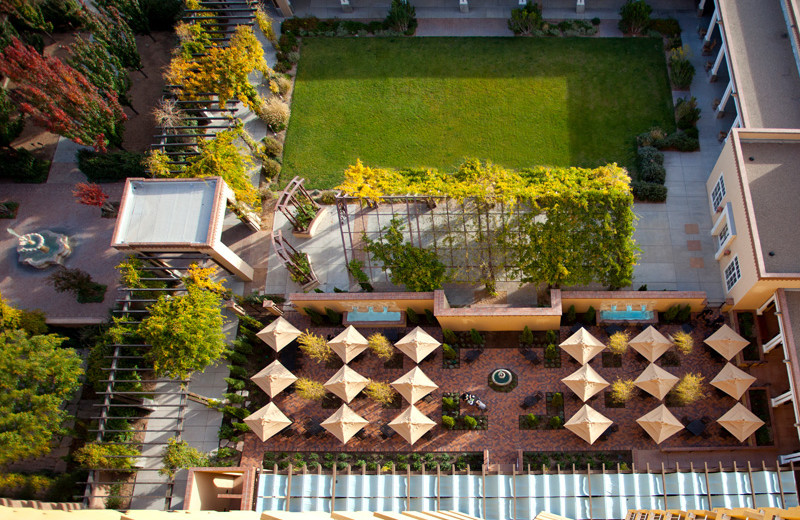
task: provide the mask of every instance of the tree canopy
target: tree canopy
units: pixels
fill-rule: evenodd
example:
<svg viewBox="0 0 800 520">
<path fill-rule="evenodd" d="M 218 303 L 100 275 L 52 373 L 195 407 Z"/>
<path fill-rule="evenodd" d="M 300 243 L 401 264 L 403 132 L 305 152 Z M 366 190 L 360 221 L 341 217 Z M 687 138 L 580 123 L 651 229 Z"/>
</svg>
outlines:
<svg viewBox="0 0 800 520">
<path fill-rule="evenodd" d="M 465 162 L 453 173 L 429 169 L 383 169 L 364 166 L 360 161 L 346 170 L 344 183 L 337 188 L 347 195 L 378 204 L 386 196 L 446 197 L 475 207 L 463 217 L 476 219 L 463 226 L 474 231 L 471 240 L 484 243 L 492 253 L 493 264 L 487 267 L 488 271 L 505 270 L 524 282 L 545 283 L 554 286 L 586 285 L 595 281 L 614 288 L 630 285 L 638 251 L 633 238 L 635 217 L 627 170 L 612 164 L 592 169 L 571 167 L 567 168 L 539 167 L 515 170 L 472 159 Z M 427 289 L 411 289 L 422 265 L 433 265 L 428 257 L 434 253 L 408 245 L 401 246 L 401 227 L 393 222 L 380 243 L 366 239 L 368 251 L 392 269 L 392 283 L 404 283 L 412 290 L 432 290 L 433 285 L 423 284 Z M 490 216 L 489 211 L 497 205 L 505 205 L 502 219 Z M 439 240 L 438 250 L 447 250 L 446 240 Z M 405 268 L 396 272 L 396 266 Z"/>
<path fill-rule="evenodd" d="M 82 372 L 80 359 L 73 349 L 60 348 L 65 338 L 54 335 L 40 335 L 29 337 L 21 330 L 6 330 L 0 333 L 0 466 L 23 458 L 47 454 L 53 436 L 59 433 L 68 413 L 61 406 L 78 387 Z"/>
</svg>

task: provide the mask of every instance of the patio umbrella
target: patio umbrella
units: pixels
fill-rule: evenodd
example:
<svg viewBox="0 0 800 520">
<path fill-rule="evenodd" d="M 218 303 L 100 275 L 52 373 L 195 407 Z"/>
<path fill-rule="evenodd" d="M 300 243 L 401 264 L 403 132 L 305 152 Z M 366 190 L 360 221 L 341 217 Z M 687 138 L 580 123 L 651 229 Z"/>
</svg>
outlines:
<svg viewBox="0 0 800 520">
<path fill-rule="evenodd" d="M 348 403 L 362 390 L 367 386 L 369 380 L 356 372 L 345 364 L 341 369 L 334 374 L 323 386 L 329 391 L 333 393 Z"/>
<path fill-rule="evenodd" d="M 608 382 L 588 364 L 584 364 L 580 369 L 561 380 L 576 394 L 585 402 L 591 397 L 610 385 Z"/>
<path fill-rule="evenodd" d="M 328 344 L 335 353 L 341 358 L 344 363 L 348 363 L 368 347 L 368 341 L 350 324 L 344 331 L 328 342 Z"/>
<path fill-rule="evenodd" d="M 742 443 L 752 434 L 765 423 L 738 401 L 734 407 L 716 421 L 724 427 Z"/>
<path fill-rule="evenodd" d="M 292 324 L 282 317 L 279 317 L 256 334 L 256 335 L 276 351 L 279 351 L 303 333 L 292 325 Z"/>
<path fill-rule="evenodd" d="M 414 368 L 390 384 L 412 405 L 418 400 L 427 395 L 438 387 L 420 368 L 415 366 Z"/>
<path fill-rule="evenodd" d="M 614 422 L 609 419 L 586 404 L 565 423 L 564 427 L 568 429 L 590 444 L 591 444 Z"/>
<path fill-rule="evenodd" d="M 756 381 L 756 377 L 752 376 L 728 362 L 710 383 L 712 385 L 738 400 L 739 400 L 747 389 Z"/>
<path fill-rule="evenodd" d="M 597 339 L 584 328 L 581 328 L 560 344 L 560 347 L 580 363 L 585 365 L 605 348 L 604 344 Z"/>
<path fill-rule="evenodd" d="M 276 360 L 250 378 L 255 383 L 271 397 L 273 397 L 297 380 L 298 379 L 277 360 Z"/>
<path fill-rule="evenodd" d="M 354 412 L 347 404 L 343 404 L 337 411 L 320 424 L 327 430 L 343 443 L 346 443 L 350 438 L 361 430 L 369 422 Z"/>
<path fill-rule="evenodd" d="M 408 356 L 416 363 L 420 362 L 441 344 L 418 326 L 405 336 L 398 341 L 395 345 L 397 348 Z"/>
<path fill-rule="evenodd" d="M 663 400 L 671 388 L 678 382 L 679 378 L 651 362 L 634 382 L 635 386 L 649 393 L 658 399 Z"/>
<path fill-rule="evenodd" d="M 645 357 L 649 361 L 653 363 L 663 354 L 672 347 L 673 343 L 651 325 L 637 336 L 628 342 L 629 346 Z"/>
<path fill-rule="evenodd" d="M 653 439 L 657 444 L 659 444 L 676 433 L 684 428 L 683 424 L 670 412 L 663 403 L 656 408 L 638 419 L 636 421 Z"/>
<path fill-rule="evenodd" d="M 412 405 L 390 422 L 389 426 L 393 429 L 412 445 L 427 432 L 434 427 L 436 423 L 421 412 L 413 405 Z"/>
<path fill-rule="evenodd" d="M 750 343 L 745 339 L 735 332 L 729 325 L 724 325 L 712 335 L 704 340 L 704 342 L 728 360 L 732 358 L 745 347 Z"/>
<path fill-rule="evenodd" d="M 292 422 L 272 401 L 244 419 L 244 421 L 251 429 L 261 441 L 265 441 L 292 423 Z"/>
</svg>

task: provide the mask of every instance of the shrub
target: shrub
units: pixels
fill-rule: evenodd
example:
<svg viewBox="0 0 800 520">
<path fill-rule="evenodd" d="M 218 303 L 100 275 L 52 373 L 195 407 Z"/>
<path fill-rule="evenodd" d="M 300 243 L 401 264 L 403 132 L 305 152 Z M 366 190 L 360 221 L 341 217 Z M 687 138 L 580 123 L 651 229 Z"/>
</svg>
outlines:
<svg viewBox="0 0 800 520">
<path fill-rule="evenodd" d="M 0 151 L 0 178 L 4 179 L 8 179 L 18 183 L 42 183 L 46 181 L 48 176 L 50 165 L 50 161 L 40 159 L 24 148 L 14 149 L 10 148 Z"/>
<path fill-rule="evenodd" d="M 595 17 L 591 19 L 591 24 L 595 26 L 599 26 L 601 24 L 601 20 L 599 17 Z"/>
<path fill-rule="evenodd" d="M 450 416 L 446 415 L 442 416 L 442 424 L 445 428 L 449 429 L 453 429 L 455 425 L 455 420 L 454 418 Z"/>
<path fill-rule="evenodd" d="M 649 26 L 650 29 L 659 33 L 666 37 L 670 37 L 679 36 L 681 32 L 681 28 L 679 22 L 674 18 L 670 17 L 668 18 L 652 19 Z"/>
<path fill-rule="evenodd" d="M 391 386 L 391 385 L 385 382 L 370 380 L 364 390 L 366 396 L 378 403 L 387 406 L 395 401 L 397 393 Z"/>
<path fill-rule="evenodd" d="M 628 342 L 630 338 L 630 334 L 626 331 L 618 331 L 610 336 L 608 343 L 608 350 L 614 354 L 620 355 L 624 354 L 627 350 L 628 346 Z"/>
<path fill-rule="evenodd" d="M 273 137 L 267 136 L 262 139 L 262 150 L 263 154 L 271 158 L 280 158 L 282 154 L 283 150 L 283 146 L 280 141 L 279 141 Z"/>
<path fill-rule="evenodd" d="M 575 306 L 571 305 L 564 316 L 565 323 L 570 325 L 576 322 L 576 315 Z"/>
<path fill-rule="evenodd" d="M 654 162 L 650 162 L 642 165 L 639 172 L 639 178 L 641 182 L 654 183 L 654 184 L 663 185 L 666 179 L 666 171 L 663 165 Z"/>
<path fill-rule="evenodd" d="M 554 407 L 559 408 L 563 406 L 564 402 L 563 398 L 563 394 L 561 392 L 557 392 L 555 393 L 554 393 L 551 399 L 551 405 Z"/>
<path fill-rule="evenodd" d="M 297 50 L 299 47 L 297 39 L 292 32 L 283 32 L 279 39 L 279 47 L 282 52 L 287 53 L 293 50 Z"/>
<path fill-rule="evenodd" d="M 450 360 L 454 360 L 458 358 L 458 354 L 456 350 L 454 349 L 449 345 L 445 343 L 445 344 L 441 345 L 443 346 L 443 357 L 446 359 Z"/>
<path fill-rule="evenodd" d="M 691 404 L 705 397 L 706 393 L 703 387 L 703 383 L 704 377 L 698 373 L 686 373 L 676 384 L 670 392 L 671 393 L 675 403 L 684 406 Z"/>
<path fill-rule="evenodd" d="M 532 413 L 530 413 L 526 415 L 525 419 L 526 423 L 529 428 L 537 428 L 538 426 L 540 421 L 539 417 Z"/>
<path fill-rule="evenodd" d="M 443 410 L 448 411 L 457 411 L 459 408 L 458 401 L 453 398 L 449 397 L 443 397 L 442 402 Z"/>
<path fill-rule="evenodd" d="M 425 312 L 426 320 L 429 325 L 434 325 L 438 324 L 438 321 L 435 316 L 432 310 L 427 308 L 426 307 Z"/>
<path fill-rule="evenodd" d="M 457 337 L 453 331 L 449 329 L 444 328 L 443 330 L 442 328 L 443 339 L 448 343 L 456 343 L 457 341 Z"/>
<path fill-rule="evenodd" d="M 384 26 L 388 29 L 409 35 L 413 35 L 416 29 L 418 23 L 415 14 L 415 9 L 408 1 L 400 0 L 392 0 L 390 9 L 384 22 Z"/>
<path fill-rule="evenodd" d="M 289 105 L 277 97 L 271 97 L 264 101 L 259 108 L 259 118 L 275 132 L 279 132 L 286 128 L 290 115 Z"/>
<path fill-rule="evenodd" d="M 340 325 L 342 322 L 343 315 L 331 309 L 326 307 L 325 310 L 326 316 L 328 320 L 331 325 Z"/>
<path fill-rule="evenodd" d="M 547 330 L 545 334 L 545 338 L 547 343 L 557 343 L 558 341 L 558 335 L 556 331 L 554 330 Z"/>
<path fill-rule="evenodd" d="M 174 438 L 170 438 L 167 445 L 162 452 L 162 463 L 163 467 L 159 469 L 159 474 L 174 478 L 176 471 L 180 469 L 184 469 L 192 467 L 203 467 L 209 465 L 209 459 L 207 455 L 188 445 L 187 441 L 179 441 Z"/>
<path fill-rule="evenodd" d="M 633 195 L 636 200 L 648 202 L 664 202 L 667 197 L 667 187 L 661 184 L 646 182 L 635 181 L 631 183 L 631 187 Z"/>
<path fill-rule="evenodd" d="M 673 340 L 679 352 L 683 354 L 688 354 L 692 352 L 693 348 L 693 339 L 691 335 L 687 333 L 682 331 L 677 331 L 673 336 Z"/>
<path fill-rule="evenodd" d="M 667 137 L 667 133 L 662 129 L 658 127 L 653 127 L 648 131 L 637 136 L 637 145 L 640 147 L 654 147 L 661 150 L 664 141 Z"/>
<path fill-rule="evenodd" d="M 297 395 L 302 398 L 313 401 L 319 401 L 323 399 L 327 392 L 322 383 L 306 378 L 299 378 L 294 383 Z"/>
<path fill-rule="evenodd" d="M 393 356 L 395 351 L 394 347 L 390 341 L 382 333 L 374 333 L 368 337 L 368 346 L 381 360 L 386 361 L 390 360 Z"/>
<path fill-rule="evenodd" d="M 678 313 L 674 319 L 679 323 L 685 323 L 689 321 L 691 316 L 691 306 L 687 304 L 687 305 L 681 307 Z"/>
<path fill-rule="evenodd" d="M 522 344 L 529 345 L 533 343 L 533 334 L 529 327 L 526 325 L 523 330 L 520 336 L 520 341 Z"/>
<path fill-rule="evenodd" d="M 550 344 L 545 348 L 544 357 L 549 360 L 554 360 L 559 358 L 559 351 L 558 347 L 554 344 Z"/>
<path fill-rule="evenodd" d="M 78 168 L 85 174 L 90 182 L 98 183 L 115 182 L 131 177 L 147 177 L 144 162 L 145 154 L 141 153 L 122 151 L 116 152 L 100 153 L 84 149 L 77 151 Z"/>
<path fill-rule="evenodd" d="M 48 282 L 52 284 L 57 292 L 72 292 L 76 297 L 78 303 L 92 303 L 103 302 L 107 286 L 94 282 L 89 274 L 79 269 L 69 269 L 62 266 L 58 266 L 60 267 L 47 278 Z"/>
<path fill-rule="evenodd" d="M 464 416 L 463 420 L 467 428 L 473 430 L 477 428 L 477 420 L 471 416 L 467 415 L 465 416 Z"/>
<path fill-rule="evenodd" d="M 689 98 L 678 98 L 675 108 L 675 113 L 677 125 L 678 128 L 683 130 L 695 127 L 697 122 L 700 118 L 701 109 L 697 107 L 697 101 L 695 97 Z"/>
<path fill-rule="evenodd" d="M 633 379 L 617 379 L 610 385 L 610 393 L 611 399 L 614 403 L 621 404 L 625 403 L 631 399 L 636 388 Z"/>
<path fill-rule="evenodd" d="M 680 89 L 685 89 L 689 88 L 695 74 L 695 69 L 689 60 L 690 50 L 687 44 L 679 48 L 672 49 L 669 54 L 670 78 L 675 88 Z"/>
<path fill-rule="evenodd" d="M 472 343 L 476 345 L 480 345 L 483 344 L 484 340 L 483 336 L 474 328 L 470 330 L 470 338 Z"/>
<path fill-rule="evenodd" d="M 151 30 L 156 31 L 164 31 L 171 30 L 178 20 L 183 16 L 184 6 L 182 1 L 178 0 L 138 0 L 144 14 L 147 18 Z"/>
<path fill-rule="evenodd" d="M 139 451 L 133 445 L 119 444 L 107 444 L 94 442 L 96 443 L 87 443 L 76 451 L 73 456 L 76 463 L 87 469 L 112 469 L 125 470 L 134 468 L 135 457 L 139 456 Z"/>
<path fill-rule="evenodd" d="M 593 306 L 590 306 L 587 310 L 587 311 L 584 315 L 584 320 L 587 324 L 591 324 L 595 322 L 596 316 L 596 311 Z"/>
<path fill-rule="evenodd" d="M 563 423 L 563 422 L 560 416 L 552 416 L 549 421 L 549 425 L 551 429 L 558 429 L 562 427 Z"/>
<path fill-rule="evenodd" d="M 652 146 L 640 146 L 637 151 L 638 159 L 640 167 L 645 164 L 650 163 L 655 163 L 663 166 L 664 158 L 664 154 Z"/>
<path fill-rule="evenodd" d="M 670 323 L 674 322 L 681 308 L 680 304 L 676 304 L 666 309 L 660 319 L 666 323 Z"/>
<path fill-rule="evenodd" d="M 272 180 L 277 178 L 280 173 L 282 169 L 281 165 L 278 161 L 268 158 L 262 159 L 262 172 L 265 178 Z"/>
<path fill-rule="evenodd" d="M 418 324 L 419 322 L 419 318 L 416 312 L 411 308 L 407 308 L 406 311 L 406 317 L 409 323 L 414 324 Z"/>
<path fill-rule="evenodd" d="M 666 142 L 666 148 L 672 149 L 683 152 L 697 151 L 700 147 L 698 138 L 687 131 L 683 132 L 679 131 L 669 136 Z"/>
<path fill-rule="evenodd" d="M 329 361 L 334 356 L 334 352 L 322 336 L 307 331 L 298 338 L 299 349 L 307 356 L 318 363 Z"/>
<path fill-rule="evenodd" d="M 619 12 L 621 18 L 618 24 L 619 30 L 625 34 L 636 35 L 642 34 L 650 26 L 650 15 L 652 12 L 652 7 L 647 4 L 644 0 L 629 0 L 621 7 Z"/>
<path fill-rule="evenodd" d="M 516 35 L 520 35 L 529 36 L 536 30 L 542 29 L 542 11 L 540 5 L 529 0 L 524 7 L 512 9 L 511 17 L 508 21 L 508 28 Z"/>
<path fill-rule="evenodd" d="M 31 311 L 23 310 L 20 311 L 19 322 L 18 328 L 22 329 L 31 336 L 46 334 L 48 329 L 46 322 L 46 315 L 43 311 L 36 309 Z"/>
</svg>

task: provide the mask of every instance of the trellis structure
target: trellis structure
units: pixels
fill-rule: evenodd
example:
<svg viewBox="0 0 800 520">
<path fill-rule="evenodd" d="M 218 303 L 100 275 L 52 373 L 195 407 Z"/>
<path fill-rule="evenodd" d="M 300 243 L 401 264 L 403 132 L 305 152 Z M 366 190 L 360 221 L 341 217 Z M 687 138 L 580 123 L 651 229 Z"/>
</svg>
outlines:
<svg viewBox="0 0 800 520">
<path fill-rule="evenodd" d="M 278 257 L 289 272 L 293 280 L 300 284 L 304 290 L 309 290 L 320 284 L 311 266 L 310 259 L 307 254 L 297 250 L 287 241 L 283 238 L 281 230 L 273 231 L 272 237 L 272 247 Z"/>
<path fill-rule="evenodd" d="M 520 216 L 528 210 L 523 203 L 515 204 L 512 208 L 502 203 L 489 205 L 482 201 L 468 199 L 462 202 L 446 197 L 418 196 L 384 196 L 379 204 L 361 198 L 339 195 L 336 204 L 342 243 L 346 261 L 358 260 L 364 263 L 364 271 L 372 281 L 388 280 L 379 261 L 374 260 L 366 249 L 365 236 L 371 240 L 380 240 L 384 235 L 384 229 L 394 219 L 402 220 L 404 236 L 412 245 L 434 251 L 439 259 L 454 274 L 454 281 L 475 282 L 490 279 L 497 281 L 513 280 L 511 272 L 517 266 L 516 257 L 507 245 Z"/>
<path fill-rule="evenodd" d="M 282 213 L 291 224 L 295 232 L 306 232 L 310 222 L 304 226 L 297 218 L 297 211 L 307 205 L 313 207 L 315 213 L 319 211 L 320 207 L 311 197 L 303 185 L 305 179 L 298 177 L 294 177 L 287 185 L 281 194 L 276 205 L 276 211 Z"/>
</svg>

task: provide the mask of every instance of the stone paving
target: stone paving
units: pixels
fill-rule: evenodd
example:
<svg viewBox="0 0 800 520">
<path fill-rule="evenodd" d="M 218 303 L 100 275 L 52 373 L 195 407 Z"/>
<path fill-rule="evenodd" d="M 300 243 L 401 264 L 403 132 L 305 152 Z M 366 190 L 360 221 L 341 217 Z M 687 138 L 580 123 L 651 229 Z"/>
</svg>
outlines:
<svg viewBox="0 0 800 520">
<path fill-rule="evenodd" d="M 460 369 L 442 369 L 442 350 L 436 350 L 434 359 L 423 361 L 419 366 L 440 388 L 433 392 L 431 402 L 418 401 L 418 409 L 439 423 L 441 419 L 441 397 L 443 392 L 473 392 L 488 405 L 489 427 L 487 431 L 449 431 L 438 425 L 425 437 L 412 447 L 397 436 L 386 441 L 379 436 L 380 427 L 400 413 L 403 409 L 383 409 L 365 397 L 354 399 L 350 407 L 369 421 L 364 439 L 354 438 L 345 445 L 326 432 L 307 438 L 301 435 L 277 436 L 263 443 L 252 434 L 246 435 L 243 464 L 259 466 L 264 450 L 277 451 L 479 451 L 488 448 L 491 463 L 514 463 L 518 449 L 534 451 L 658 449 L 656 445 L 634 421 L 660 404 L 654 397 L 642 395 L 636 397 L 623 408 L 606 408 L 602 393 L 589 404 L 619 425 L 619 431 L 591 446 L 567 430 L 519 430 L 518 416 L 529 412 L 545 415 L 545 401 L 526 411 L 520 407 L 524 397 L 536 392 L 563 392 L 566 418 L 571 417 L 582 405 L 560 380 L 580 368 L 567 354 L 561 353 L 562 368 L 546 368 L 542 365 L 533 366 L 518 352 L 518 333 L 487 333 L 487 346 L 512 348 L 487 348 L 477 362 L 466 364 L 462 350 Z M 711 333 L 701 324 L 692 331 L 696 349 L 690 354 L 682 357 L 682 366 L 665 368 L 678 377 L 689 371 L 702 373 L 708 383 L 719 371 L 725 363 L 700 342 Z M 308 418 L 321 422 L 336 410 L 323 409 L 319 403 L 304 400 L 295 394 L 281 393 L 274 400 L 279 408 L 300 425 Z M 709 386 L 708 398 L 687 407 L 670 408 L 677 418 L 699 419 L 706 416 L 714 420 L 736 404 L 733 398 L 720 395 Z M 349 366 L 365 377 L 390 382 L 398 378 L 415 365 L 406 357 L 402 368 L 386 370 L 380 360 L 367 351 Z M 609 383 L 618 378 L 636 378 L 648 363 L 631 350 L 624 356 L 621 368 L 604 368 L 599 356 L 590 363 Z M 679 434 L 662 443 L 660 447 L 694 446 L 703 447 L 738 446 L 738 441 L 720 434 L 720 427 L 714 422 L 709 425 L 710 438 L 690 437 Z M 498 393 L 488 388 L 487 377 L 495 368 L 509 368 L 518 375 L 519 385 L 509 393 Z M 303 367 L 296 373 L 323 383 L 338 370 L 302 358 Z M 290 320 L 302 330 L 309 326 L 304 317 L 292 314 Z M 608 337 L 603 329 L 593 326 L 590 331 L 605 343 Z M 676 325 L 662 325 L 657 328 L 667 335 L 681 328 Z M 325 335 L 338 333 L 341 329 L 315 328 L 316 332 Z M 431 334 L 441 341 L 441 330 L 434 327 L 423 327 Z M 462 404 L 461 413 L 479 413 Z M 569 328 L 561 329 L 561 341 L 567 338 Z M 367 337 L 373 330 L 360 330 Z M 401 335 L 410 328 L 400 330 Z M 265 366 L 270 360 L 265 356 Z"/>
</svg>

